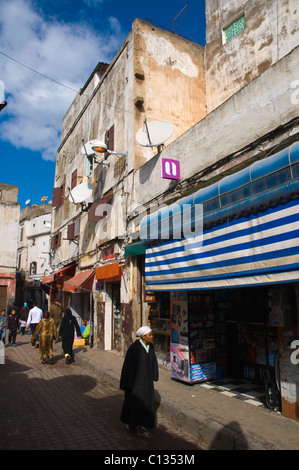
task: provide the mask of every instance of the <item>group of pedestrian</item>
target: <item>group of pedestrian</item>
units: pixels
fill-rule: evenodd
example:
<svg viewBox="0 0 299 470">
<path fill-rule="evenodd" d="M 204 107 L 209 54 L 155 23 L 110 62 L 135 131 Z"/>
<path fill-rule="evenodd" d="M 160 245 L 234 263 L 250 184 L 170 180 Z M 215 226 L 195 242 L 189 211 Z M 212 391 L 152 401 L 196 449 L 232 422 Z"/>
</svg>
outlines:
<svg viewBox="0 0 299 470">
<path fill-rule="evenodd" d="M 153 344 L 153 331 L 147 326 L 142 326 L 136 333 L 137 339 L 129 348 L 126 354 L 120 378 L 120 387 L 125 393 L 121 416 L 121 420 L 130 431 L 137 431 L 147 437 L 151 437 L 151 431 L 155 426 L 155 395 L 153 382 L 158 380 L 158 365 Z M 7 319 L 5 310 L 1 310 L 0 323 L 0 339 L 5 344 L 6 329 L 10 330 L 8 344 L 15 346 L 17 331 L 20 325 L 22 334 L 24 334 L 25 328 L 30 326 L 32 336 L 31 341 L 32 347 L 36 347 L 38 337 L 40 352 L 40 356 L 42 363 L 53 361 L 53 340 L 61 338 L 64 355 L 67 365 L 72 361 L 73 352 L 74 330 L 81 337 L 81 331 L 77 321 L 69 308 L 64 310 L 61 304 L 57 301 L 51 306 L 50 311 L 43 312 L 35 305 L 30 311 L 25 303 L 21 310 L 20 317 L 16 315 L 16 310 L 12 309 Z"/>
<path fill-rule="evenodd" d="M 18 315 L 15 308 L 13 307 L 7 316 L 5 310 L 1 310 L 0 323 L 0 339 L 5 347 L 6 330 L 9 332 L 7 346 L 16 346 L 16 340 L 18 329 L 24 336 L 26 329 L 30 328 L 31 340 L 31 348 L 39 348 L 40 352 L 40 358 L 42 363 L 53 363 L 53 340 L 62 341 L 62 347 L 67 365 L 73 361 L 73 351 L 74 331 L 76 330 L 77 336 L 81 337 L 81 331 L 77 321 L 69 308 L 64 309 L 60 302 L 56 300 L 51 306 L 49 311 L 43 312 L 35 303 L 30 310 L 26 302 Z"/>
<path fill-rule="evenodd" d="M 8 345 L 16 346 L 16 340 L 17 332 L 19 328 L 20 322 L 15 308 L 12 308 L 7 316 L 5 309 L 1 310 L 0 323 L 0 339 L 5 347 L 6 335 L 8 329 Z"/>
</svg>

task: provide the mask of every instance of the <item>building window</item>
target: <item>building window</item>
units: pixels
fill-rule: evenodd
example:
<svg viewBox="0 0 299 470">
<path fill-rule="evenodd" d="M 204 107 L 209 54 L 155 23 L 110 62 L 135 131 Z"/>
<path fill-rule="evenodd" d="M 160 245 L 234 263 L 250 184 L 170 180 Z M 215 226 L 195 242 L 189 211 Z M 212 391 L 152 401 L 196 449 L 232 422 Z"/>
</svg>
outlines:
<svg viewBox="0 0 299 470">
<path fill-rule="evenodd" d="M 105 139 L 105 140 L 107 147 L 108 150 L 114 151 L 114 125 L 112 125 L 110 129 L 106 132 Z"/>
<path fill-rule="evenodd" d="M 89 177 L 93 171 L 93 155 L 87 155 L 86 158 L 86 176 Z"/>
<path fill-rule="evenodd" d="M 233 38 L 243 31 L 245 28 L 245 16 L 244 14 L 228 26 L 222 30 L 222 36 L 223 44 L 224 44 L 228 42 Z"/>
<path fill-rule="evenodd" d="M 59 233 L 51 237 L 51 249 L 54 250 L 60 247 L 61 243 L 61 232 L 59 232 Z"/>
<path fill-rule="evenodd" d="M 118 157 L 116 162 L 114 166 L 114 177 L 117 177 L 121 175 L 124 171 L 126 167 L 126 156 L 122 156 Z"/>
<path fill-rule="evenodd" d="M 31 264 L 30 262 L 30 275 L 35 275 L 37 272 L 37 264 L 36 262 L 32 262 Z"/>
<path fill-rule="evenodd" d="M 65 188 L 65 183 L 60 187 L 55 187 L 53 188 L 52 207 L 59 207 L 63 205 L 64 204 Z"/>
<path fill-rule="evenodd" d="M 73 172 L 71 176 L 71 190 L 75 188 L 77 185 L 77 169 L 74 171 Z"/>
</svg>

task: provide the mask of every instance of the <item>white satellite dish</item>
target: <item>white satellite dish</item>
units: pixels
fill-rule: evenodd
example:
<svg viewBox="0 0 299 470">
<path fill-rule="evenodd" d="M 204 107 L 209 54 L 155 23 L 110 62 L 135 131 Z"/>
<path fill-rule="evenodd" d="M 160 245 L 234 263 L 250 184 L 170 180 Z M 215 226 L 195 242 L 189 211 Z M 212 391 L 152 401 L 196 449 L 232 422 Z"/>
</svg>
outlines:
<svg viewBox="0 0 299 470">
<path fill-rule="evenodd" d="M 171 137 L 174 131 L 174 127 L 172 123 L 165 121 L 154 121 L 147 123 L 146 118 L 143 127 L 137 132 L 136 136 L 136 140 L 139 145 L 146 147 L 150 147 L 159 146 L 163 144 L 167 140 Z"/>
<path fill-rule="evenodd" d="M 25 205 L 28 205 L 30 203 L 30 199 L 29 199 L 25 201 Z"/>
<path fill-rule="evenodd" d="M 82 182 L 71 190 L 70 193 L 69 200 L 72 202 L 76 204 L 85 202 L 91 195 L 92 197 L 93 185 L 90 183 Z"/>
</svg>

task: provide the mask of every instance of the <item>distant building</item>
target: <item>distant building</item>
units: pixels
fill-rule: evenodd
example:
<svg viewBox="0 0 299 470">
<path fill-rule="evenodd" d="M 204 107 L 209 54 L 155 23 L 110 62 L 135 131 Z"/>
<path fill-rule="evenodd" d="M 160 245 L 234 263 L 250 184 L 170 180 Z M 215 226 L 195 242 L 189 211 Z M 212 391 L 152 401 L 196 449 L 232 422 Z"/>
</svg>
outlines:
<svg viewBox="0 0 299 470">
<path fill-rule="evenodd" d="M 50 245 L 51 223 L 51 205 L 46 204 L 38 205 L 34 204 L 26 207 L 20 212 L 20 217 L 18 231 L 17 258 L 17 290 L 16 301 L 19 306 L 22 306 L 24 302 L 31 304 L 35 301 L 43 309 L 47 307 L 46 295 L 45 291 L 41 289 L 41 281 L 50 271 Z"/>
<path fill-rule="evenodd" d="M 5 184 L 0 184 L 0 237 L 1 241 L 0 250 L 0 309 L 8 310 L 14 303 L 15 299 L 16 275 L 16 260 L 17 240 L 20 206 L 17 201 L 18 197 L 18 187 Z"/>
</svg>

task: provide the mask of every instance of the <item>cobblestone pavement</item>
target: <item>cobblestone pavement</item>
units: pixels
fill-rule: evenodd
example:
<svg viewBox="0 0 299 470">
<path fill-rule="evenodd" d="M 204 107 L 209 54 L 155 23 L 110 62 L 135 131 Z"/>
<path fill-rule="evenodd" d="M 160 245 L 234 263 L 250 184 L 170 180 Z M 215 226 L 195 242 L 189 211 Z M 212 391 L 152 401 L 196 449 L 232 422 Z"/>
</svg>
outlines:
<svg viewBox="0 0 299 470">
<path fill-rule="evenodd" d="M 5 347 L 5 364 L 0 366 L 1 408 L 0 431 L 0 450 L 81 450 L 85 449 L 102 450 L 155 450 L 194 451 L 202 449 L 191 437 L 182 431 L 173 429 L 165 419 L 158 417 L 157 429 L 151 439 L 128 432 L 119 419 L 123 398 L 123 392 L 117 391 L 108 383 L 100 383 L 99 379 L 89 371 L 83 369 L 75 362 L 70 365 L 65 364 L 60 342 L 54 346 L 54 364 L 41 364 L 39 356 L 39 349 L 31 349 L 30 336 L 18 334 L 16 346 Z"/>
</svg>

